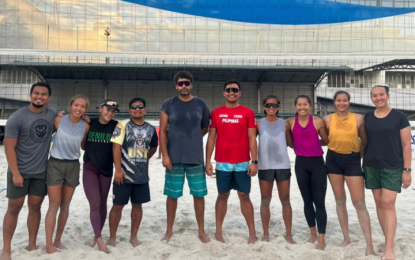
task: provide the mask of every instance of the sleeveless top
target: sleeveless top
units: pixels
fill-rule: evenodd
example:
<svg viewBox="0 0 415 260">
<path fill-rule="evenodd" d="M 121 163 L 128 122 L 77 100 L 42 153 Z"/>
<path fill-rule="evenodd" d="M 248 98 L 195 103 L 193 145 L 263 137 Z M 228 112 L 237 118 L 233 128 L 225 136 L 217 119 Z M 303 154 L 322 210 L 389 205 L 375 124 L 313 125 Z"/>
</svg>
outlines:
<svg viewBox="0 0 415 260">
<path fill-rule="evenodd" d="M 356 115 L 355 113 L 349 113 L 346 118 L 341 118 L 335 113 L 330 115 L 329 139 L 328 149 L 341 154 L 347 154 L 356 153 L 360 152 L 360 145 L 358 139 L 358 129 Z"/>
<path fill-rule="evenodd" d="M 264 118 L 260 120 L 259 135 L 258 163 L 258 170 L 279 169 L 290 169 L 290 162 L 287 150 L 287 145 L 285 131 L 285 121 L 279 118 L 277 121 L 272 123 Z"/>
<path fill-rule="evenodd" d="M 300 125 L 297 114 L 295 118 L 295 123 L 292 132 L 293 139 L 294 145 L 294 151 L 296 155 L 307 157 L 318 157 L 323 155 L 323 151 L 320 143 L 318 133 L 313 123 L 313 116 L 309 114 L 309 120 L 306 127 L 304 128 Z"/>
<path fill-rule="evenodd" d="M 62 117 L 60 124 L 56 133 L 54 143 L 51 150 L 51 157 L 62 160 L 78 160 L 81 154 L 80 149 L 81 143 L 83 139 L 85 133 L 86 123 L 84 120 L 80 120 L 80 122 L 76 124 L 72 124 L 69 119 L 68 115 Z"/>
</svg>

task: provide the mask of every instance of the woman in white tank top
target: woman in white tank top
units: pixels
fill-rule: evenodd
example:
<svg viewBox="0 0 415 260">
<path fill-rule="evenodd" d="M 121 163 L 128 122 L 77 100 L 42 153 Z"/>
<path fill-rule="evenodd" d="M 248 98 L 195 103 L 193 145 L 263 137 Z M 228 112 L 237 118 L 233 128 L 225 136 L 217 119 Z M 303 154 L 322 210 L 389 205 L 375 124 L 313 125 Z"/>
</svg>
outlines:
<svg viewBox="0 0 415 260">
<path fill-rule="evenodd" d="M 286 122 L 282 119 L 277 117 L 280 107 L 280 102 L 276 96 L 270 95 L 263 100 L 263 106 L 266 117 L 257 122 L 257 134 L 259 135 L 258 164 L 258 174 L 261 193 L 261 206 L 260 210 L 263 228 L 264 232 L 263 241 L 269 241 L 270 203 L 272 197 L 273 183 L 275 181 L 278 188 L 279 196 L 282 206 L 282 213 L 286 229 L 286 241 L 294 245 L 295 242 L 292 237 L 291 231 L 292 225 L 292 210 L 290 202 L 290 186 L 291 168 L 287 150 L 287 142 L 286 131 L 291 129 L 286 127 Z"/>
<path fill-rule="evenodd" d="M 54 143 L 51 152 L 51 156 L 48 163 L 46 183 L 47 185 L 49 200 L 49 206 L 45 221 L 46 241 L 46 250 L 48 254 L 58 252 L 57 248 L 62 249 L 64 248 L 61 243 L 61 239 L 69 214 L 69 206 L 76 187 L 79 183 L 79 172 L 80 168 L 79 159 L 81 146 L 84 149 L 86 139 L 89 128 L 89 124 L 82 120 L 84 114 L 88 107 L 89 103 L 88 99 L 80 94 L 71 98 L 69 105 L 70 115 L 55 118 L 54 126 L 57 130 Z M 52 239 L 56 222 L 56 217 L 58 210 L 60 210 L 56 235 L 54 242 Z"/>
</svg>

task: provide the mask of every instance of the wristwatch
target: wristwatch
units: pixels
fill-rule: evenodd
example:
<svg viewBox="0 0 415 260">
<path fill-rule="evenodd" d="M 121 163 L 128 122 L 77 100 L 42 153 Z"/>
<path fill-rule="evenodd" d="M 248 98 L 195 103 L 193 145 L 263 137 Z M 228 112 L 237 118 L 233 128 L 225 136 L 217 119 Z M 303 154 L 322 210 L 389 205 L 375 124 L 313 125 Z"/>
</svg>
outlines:
<svg viewBox="0 0 415 260">
<path fill-rule="evenodd" d="M 406 171 L 409 172 L 410 174 L 412 169 L 410 168 L 409 168 L 403 168 L 405 172 Z"/>
<path fill-rule="evenodd" d="M 252 160 L 251 163 L 254 164 L 258 164 L 258 160 Z"/>
</svg>

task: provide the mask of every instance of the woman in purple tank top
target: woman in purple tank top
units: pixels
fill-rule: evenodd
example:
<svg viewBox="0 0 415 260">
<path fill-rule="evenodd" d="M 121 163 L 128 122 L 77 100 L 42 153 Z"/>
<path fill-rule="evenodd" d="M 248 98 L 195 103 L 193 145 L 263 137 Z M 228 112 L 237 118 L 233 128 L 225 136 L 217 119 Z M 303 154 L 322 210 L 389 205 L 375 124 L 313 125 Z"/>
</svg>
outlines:
<svg viewBox="0 0 415 260">
<path fill-rule="evenodd" d="M 321 145 L 328 145 L 328 137 L 323 120 L 310 114 L 311 107 L 311 99 L 305 95 L 300 95 L 295 100 L 295 104 L 297 112 L 296 117 L 288 119 L 291 130 L 293 145 L 296 156 L 295 169 L 297 181 L 304 203 L 304 211 L 307 222 L 310 229 L 311 236 L 308 242 L 313 243 L 318 240 L 317 249 L 324 250 L 324 242 L 327 220 L 327 215 L 325 207 L 325 198 L 327 186 L 327 175 L 323 157 L 323 152 Z M 317 219 L 318 234 L 317 236 L 316 223 Z M 319 135 L 322 140 L 319 140 Z"/>
</svg>

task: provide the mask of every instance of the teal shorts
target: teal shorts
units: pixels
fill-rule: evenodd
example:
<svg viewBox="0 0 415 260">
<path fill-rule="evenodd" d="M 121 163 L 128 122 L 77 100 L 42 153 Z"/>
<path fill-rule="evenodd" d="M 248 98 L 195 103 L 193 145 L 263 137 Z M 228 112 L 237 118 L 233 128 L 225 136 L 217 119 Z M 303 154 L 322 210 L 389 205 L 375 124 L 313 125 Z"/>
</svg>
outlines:
<svg viewBox="0 0 415 260">
<path fill-rule="evenodd" d="M 400 193 L 402 185 L 402 178 L 403 168 L 395 169 L 392 170 L 388 169 L 379 168 L 364 166 L 365 185 L 366 189 L 382 189 L 382 188 Z"/>
<path fill-rule="evenodd" d="M 188 183 L 190 190 L 190 194 L 196 197 L 203 197 L 207 195 L 207 188 L 205 171 L 203 165 L 185 164 L 178 164 L 174 163 L 171 171 L 166 169 L 165 179 L 164 194 L 172 198 L 177 199 L 183 196 L 183 188 L 185 180 L 185 175 L 186 175 Z"/>
</svg>

